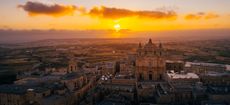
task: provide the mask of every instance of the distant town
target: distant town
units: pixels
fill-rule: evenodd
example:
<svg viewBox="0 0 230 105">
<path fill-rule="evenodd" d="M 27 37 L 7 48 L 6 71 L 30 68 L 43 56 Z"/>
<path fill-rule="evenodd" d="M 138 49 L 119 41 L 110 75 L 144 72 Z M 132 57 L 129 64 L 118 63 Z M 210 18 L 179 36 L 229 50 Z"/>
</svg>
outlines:
<svg viewBox="0 0 230 105">
<path fill-rule="evenodd" d="M 160 41 L 157 39 L 134 39 L 61 39 L 45 40 L 30 42 L 10 44 L 0 44 L 0 105 L 230 105 L 230 40 L 226 39 L 206 40 L 176 41 Z"/>
</svg>

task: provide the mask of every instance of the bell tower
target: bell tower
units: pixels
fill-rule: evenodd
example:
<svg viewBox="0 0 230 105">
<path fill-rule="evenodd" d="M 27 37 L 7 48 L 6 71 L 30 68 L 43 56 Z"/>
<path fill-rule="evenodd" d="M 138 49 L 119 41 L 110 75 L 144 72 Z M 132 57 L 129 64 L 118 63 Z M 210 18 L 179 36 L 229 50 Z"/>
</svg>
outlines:
<svg viewBox="0 0 230 105">
<path fill-rule="evenodd" d="M 141 56 L 142 54 L 142 46 L 140 42 L 137 50 L 137 56 Z"/>
</svg>

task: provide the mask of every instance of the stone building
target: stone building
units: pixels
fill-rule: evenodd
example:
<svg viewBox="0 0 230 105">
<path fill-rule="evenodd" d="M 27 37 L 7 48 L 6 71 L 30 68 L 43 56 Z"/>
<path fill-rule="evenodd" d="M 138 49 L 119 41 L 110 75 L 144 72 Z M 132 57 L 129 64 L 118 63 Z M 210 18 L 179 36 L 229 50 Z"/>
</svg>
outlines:
<svg viewBox="0 0 230 105">
<path fill-rule="evenodd" d="M 195 83 L 200 81 L 200 79 L 198 75 L 194 73 L 177 73 L 173 71 L 169 71 L 171 72 L 167 72 L 165 78 L 166 81 L 173 83 L 178 83 L 176 82 L 183 83 L 183 82 L 190 83 Z"/>
<path fill-rule="evenodd" d="M 125 74 L 134 75 L 135 73 L 135 66 L 132 65 L 126 62 L 120 62 L 119 66 L 120 68 L 120 74 Z"/>
<path fill-rule="evenodd" d="M 213 85 L 217 86 L 221 85 L 219 86 L 225 86 L 223 85 L 228 86 L 230 86 L 230 73 L 226 72 L 222 73 L 223 72 L 219 73 L 221 72 L 205 72 L 207 73 L 200 76 L 201 78 L 201 82 L 205 85 Z"/>
<path fill-rule="evenodd" d="M 138 81 L 147 81 L 145 80 L 156 81 L 163 80 L 163 78 L 165 71 L 165 60 L 163 56 L 163 50 L 161 42 L 157 47 L 154 43 L 153 44 L 151 39 L 149 39 L 149 42 L 142 47 L 142 46 L 140 43 L 137 50 L 136 67 L 136 77 Z"/>
<path fill-rule="evenodd" d="M 179 72 L 180 73 L 183 69 L 184 71 L 184 62 L 182 61 L 180 61 L 176 60 L 176 61 L 171 60 L 166 60 L 166 69 L 167 71 L 174 70 L 175 72 Z"/>
<path fill-rule="evenodd" d="M 225 72 L 226 68 L 226 66 L 222 64 L 210 63 L 202 63 L 190 62 L 186 62 L 185 65 L 185 70 L 189 72 L 193 72 L 197 74 L 205 74 L 210 71 L 215 72 Z"/>
<path fill-rule="evenodd" d="M 103 62 L 100 66 L 101 71 L 102 75 L 114 75 L 115 73 L 115 64 L 117 63 L 113 62 Z"/>
<path fill-rule="evenodd" d="M 86 84 L 87 84 L 87 77 L 83 74 L 79 72 L 75 72 L 67 74 L 63 77 L 62 78 L 61 82 L 64 84 L 65 84 L 66 87 L 71 91 L 77 90 L 81 88 Z"/>
<path fill-rule="evenodd" d="M 74 56 L 72 55 L 71 54 L 69 60 L 70 58 L 70 60 L 68 64 L 67 72 L 69 73 L 74 72 L 76 72 L 78 70 L 78 66 Z"/>
</svg>

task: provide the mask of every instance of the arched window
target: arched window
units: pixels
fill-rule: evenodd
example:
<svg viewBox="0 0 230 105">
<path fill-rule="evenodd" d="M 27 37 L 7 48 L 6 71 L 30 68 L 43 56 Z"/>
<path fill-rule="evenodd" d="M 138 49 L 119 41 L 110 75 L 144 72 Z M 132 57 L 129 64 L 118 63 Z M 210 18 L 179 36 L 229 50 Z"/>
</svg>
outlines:
<svg viewBox="0 0 230 105">
<path fill-rule="evenodd" d="M 149 80 L 152 80 L 152 74 L 149 74 Z"/>
<path fill-rule="evenodd" d="M 159 76 L 160 81 L 161 80 L 163 79 L 162 74 L 159 75 Z"/>
<path fill-rule="evenodd" d="M 74 86 L 76 89 L 77 87 L 77 83 L 75 81 Z"/>
<path fill-rule="evenodd" d="M 143 76 L 140 72 L 139 77 L 140 78 L 138 79 L 143 80 Z"/>
<path fill-rule="evenodd" d="M 73 66 L 70 67 L 72 73 L 73 70 Z"/>
</svg>

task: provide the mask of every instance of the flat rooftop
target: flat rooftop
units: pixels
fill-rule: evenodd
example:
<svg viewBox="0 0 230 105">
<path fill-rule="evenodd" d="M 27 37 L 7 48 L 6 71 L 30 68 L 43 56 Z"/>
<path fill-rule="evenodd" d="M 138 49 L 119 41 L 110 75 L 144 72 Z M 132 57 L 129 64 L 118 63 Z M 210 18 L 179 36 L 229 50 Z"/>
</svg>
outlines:
<svg viewBox="0 0 230 105">
<path fill-rule="evenodd" d="M 199 76 L 197 74 L 193 73 L 180 74 L 178 73 L 172 72 L 168 72 L 167 75 L 169 78 L 174 79 L 199 79 Z"/>
<path fill-rule="evenodd" d="M 84 73 L 82 72 L 75 72 L 67 74 L 62 77 L 63 80 L 69 80 L 78 78 L 82 76 L 83 76 Z"/>
<path fill-rule="evenodd" d="M 207 63 L 199 62 L 201 63 L 195 62 L 186 62 L 185 65 L 185 67 L 191 67 L 192 65 L 201 66 L 206 66 L 217 67 L 221 67 L 226 68 L 226 65 L 214 63 Z"/>
<path fill-rule="evenodd" d="M 184 61 L 178 60 L 166 60 L 166 63 L 184 63 Z"/>
<path fill-rule="evenodd" d="M 28 91 L 33 91 L 37 93 L 40 93 L 48 90 L 48 88 L 42 87 L 38 87 L 28 86 L 20 85 L 16 85 L 12 84 L 14 85 L 1 85 L 0 88 L 0 93 L 15 94 L 24 94 Z"/>
</svg>

